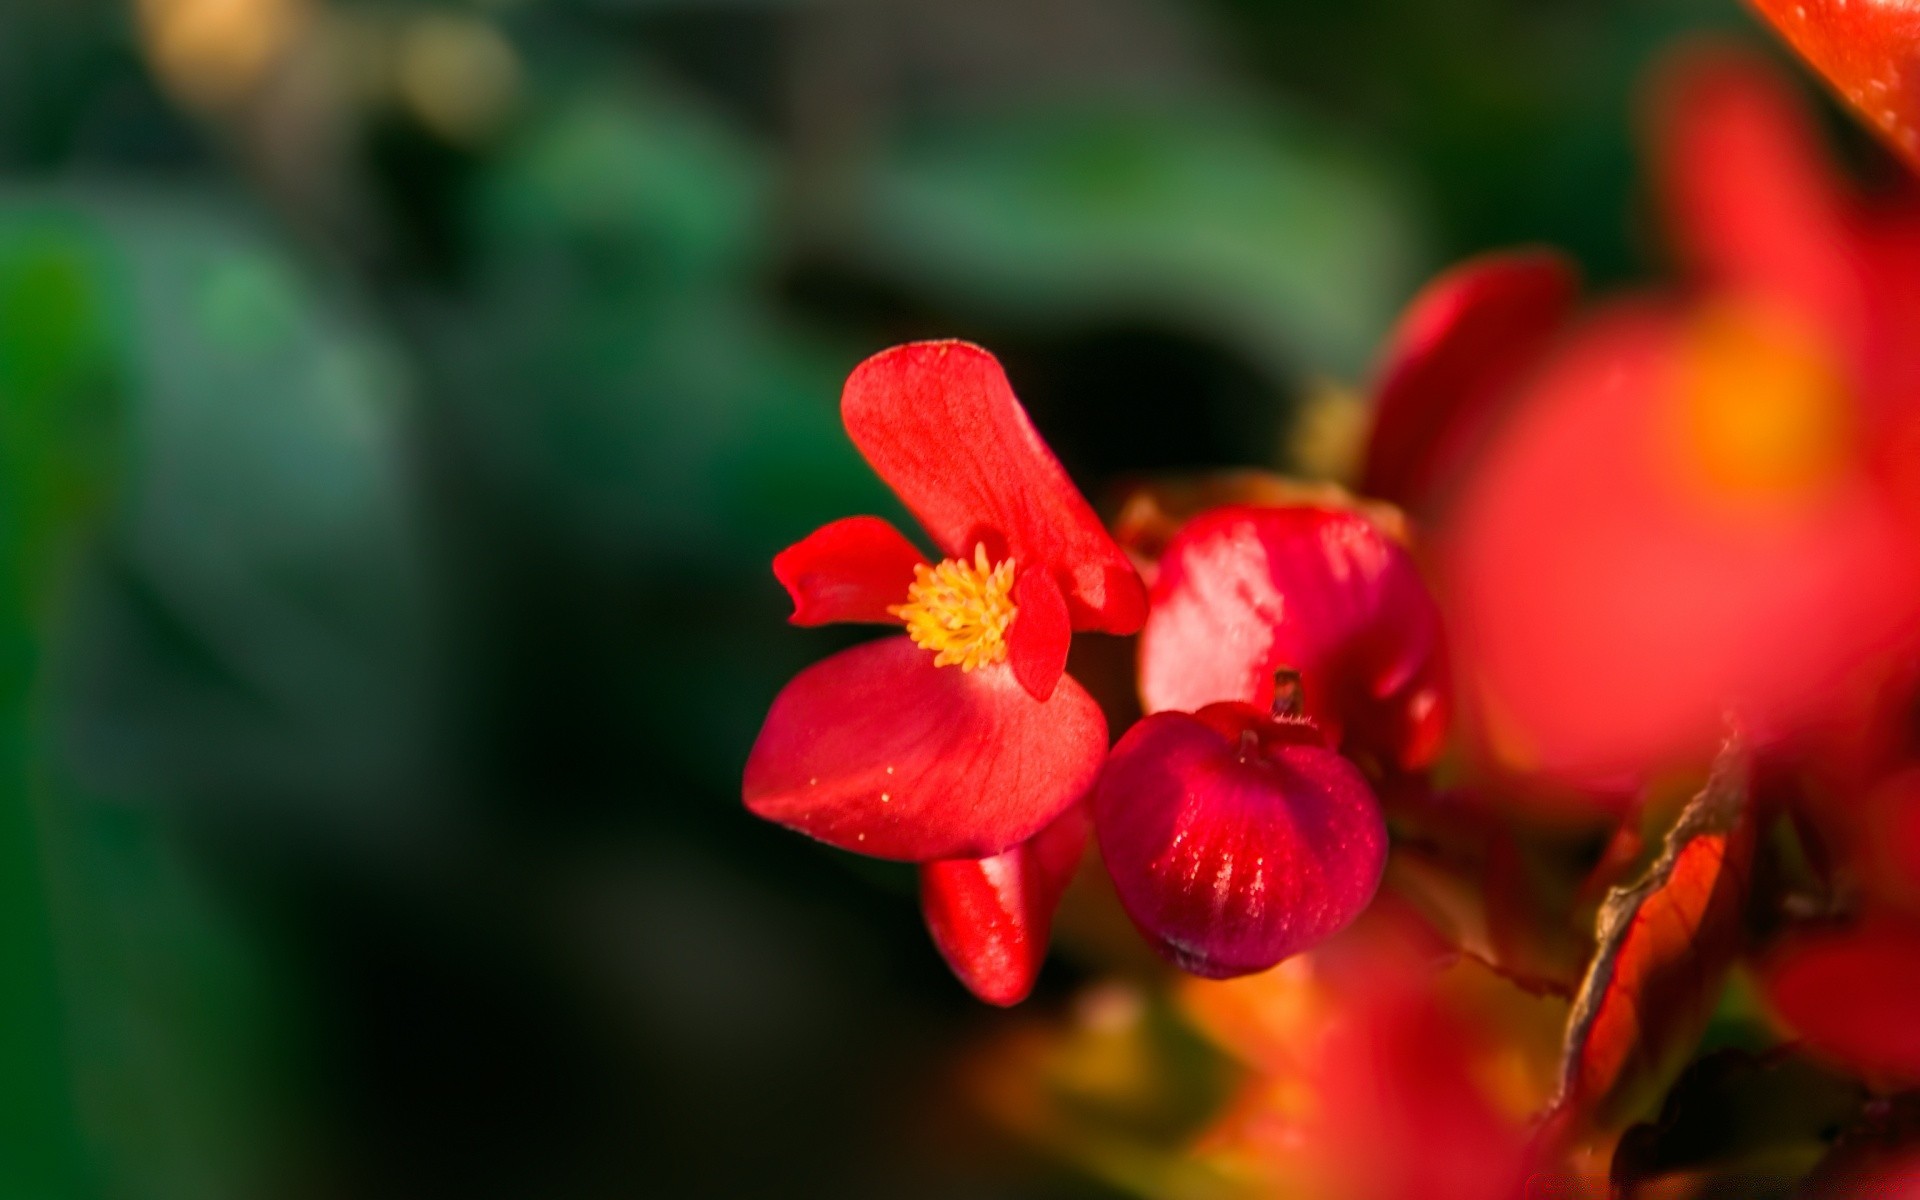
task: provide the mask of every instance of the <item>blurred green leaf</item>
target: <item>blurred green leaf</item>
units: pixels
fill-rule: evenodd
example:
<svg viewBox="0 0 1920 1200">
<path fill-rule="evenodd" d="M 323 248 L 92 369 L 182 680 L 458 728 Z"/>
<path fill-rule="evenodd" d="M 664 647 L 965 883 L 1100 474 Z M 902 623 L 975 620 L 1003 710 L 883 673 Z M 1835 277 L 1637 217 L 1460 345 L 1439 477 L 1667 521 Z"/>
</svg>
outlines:
<svg viewBox="0 0 1920 1200">
<path fill-rule="evenodd" d="M 240 213 L 185 196 L 137 203 L 114 197 L 51 194 L 0 198 L 0 521 L 6 533 L 0 638 L 4 653 L 5 869 L 9 1008 L 0 1037 L 22 1039 L 0 1154 L 8 1197 L 107 1195 L 171 1200 L 246 1193 L 258 1184 L 275 1134 L 273 987 L 255 941 L 233 922 L 183 836 L 186 821 L 234 805 L 314 804 L 282 833 L 356 814 L 348 797 L 391 826 L 419 780 L 410 758 L 432 743 L 421 725 L 425 607 L 411 503 L 400 482 L 400 380 L 391 357 L 339 303 L 324 299 Z"/>
<path fill-rule="evenodd" d="M 447 347 L 487 346 L 454 384 L 498 475 L 579 537 L 624 556 L 653 554 L 728 566 L 760 557 L 823 520 L 885 501 L 838 426 L 837 391 L 853 355 L 835 355 L 779 321 L 756 273 L 766 258 L 770 178 L 759 149 L 714 119 L 658 89 L 637 87 L 625 95 L 590 92 L 555 104 L 532 123 L 520 144 L 481 189 L 475 205 L 478 293 L 474 309 L 443 328 Z"/>
<path fill-rule="evenodd" d="M 1091 318 L 1148 318 L 1211 340 L 1224 339 L 1285 379 L 1304 368 L 1357 372 L 1423 266 L 1412 207 L 1391 175 L 1328 135 L 1242 107 L 1181 104 L 1149 109 L 1138 102 L 1006 112 L 947 123 L 909 139 L 875 165 L 857 204 L 842 216 L 836 237 L 871 268 L 947 294 L 972 306 L 1045 322 L 1083 322 Z"/>
<path fill-rule="evenodd" d="M 93 518 L 81 414 L 93 412 L 102 378 L 109 373 L 113 301 L 105 243 L 92 230 L 57 213 L 40 212 L 0 223 L 0 1060 L 9 1065 L 0 1089 L 0 1191 L 28 1200 L 89 1195 L 90 1174 L 68 1069 L 69 1037 L 58 965 L 66 948 L 57 944 L 46 884 L 55 869 L 42 838 L 47 819 L 40 794 L 38 685 L 42 667 L 41 639 L 64 552 Z"/>
</svg>

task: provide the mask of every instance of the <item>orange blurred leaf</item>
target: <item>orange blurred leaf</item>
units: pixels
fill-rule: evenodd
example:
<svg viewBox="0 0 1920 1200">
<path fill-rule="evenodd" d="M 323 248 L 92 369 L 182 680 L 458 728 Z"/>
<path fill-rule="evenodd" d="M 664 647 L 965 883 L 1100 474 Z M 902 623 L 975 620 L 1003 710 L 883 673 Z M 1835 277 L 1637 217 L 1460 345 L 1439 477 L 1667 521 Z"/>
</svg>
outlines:
<svg viewBox="0 0 1920 1200">
<path fill-rule="evenodd" d="M 1644 1112 L 1680 1072 L 1710 1018 L 1741 940 L 1741 916 L 1750 881 L 1756 832 L 1749 804 L 1751 765 L 1746 749 L 1736 734 L 1723 746 L 1705 788 L 1687 805 L 1666 838 L 1662 854 L 1641 880 L 1609 891 L 1596 922 L 1596 950 L 1574 1002 L 1563 1050 L 1560 1087 L 1553 1106 L 1556 1132 L 1570 1143 L 1613 1136 Z"/>
</svg>

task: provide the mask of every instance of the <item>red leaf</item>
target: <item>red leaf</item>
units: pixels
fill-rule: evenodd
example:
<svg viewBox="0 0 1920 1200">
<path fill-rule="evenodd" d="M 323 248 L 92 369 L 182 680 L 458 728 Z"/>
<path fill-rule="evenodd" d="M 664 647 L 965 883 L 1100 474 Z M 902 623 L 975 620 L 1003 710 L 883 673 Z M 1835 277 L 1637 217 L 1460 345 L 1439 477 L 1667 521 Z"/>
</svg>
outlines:
<svg viewBox="0 0 1920 1200">
<path fill-rule="evenodd" d="M 776 698 L 746 763 L 743 798 L 753 813 L 841 848 L 878 857 L 914 861 L 991 856 L 1031 837 L 1087 793 L 1098 773 L 1106 751 L 1106 726 L 1100 708 L 1073 679 L 1064 676 L 1047 704 L 1034 701 L 1004 663 L 969 672 L 933 666 L 933 657 L 904 637 L 890 637 L 845 650 L 801 672 Z"/>
<path fill-rule="evenodd" d="M 1674 1080 L 1703 1033 L 1739 947 L 1742 913 L 1749 885 L 1756 836 L 1749 805 L 1750 765 L 1745 748 L 1734 738 L 1723 748 L 1706 787 L 1688 805 L 1667 836 L 1661 856 L 1639 882 L 1611 890 L 1597 918 L 1595 953 L 1574 1003 L 1563 1052 L 1560 1088 L 1553 1106 L 1559 1131 L 1572 1138 L 1619 1132 Z"/>
<path fill-rule="evenodd" d="M 1011 556 L 1020 571 L 1042 569 L 1052 574 L 1062 590 L 1074 628 L 1124 634 L 1137 630 L 1146 613 L 1145 591 L 1132 566 L 1029 421 L 997 360 L 982 348 L 955 340 L 902 345 L 871 357 L 853 371 L 843 392 L 842 415 L 847 431 L 870 465 L 916 516 L 945 555 L 969 558 L 980 543 L 996 561 Z"/>
<path fill-rule="evenodd" d="M 1915 167 L 1920 169 L 1920 7 L 1874 0 L 1749 0 L 1753 7 L 1874 127 Z"/>
<path fill-rule="evenodd" d="M 1553 251 L 1533 250 L 1490 255 L 1461 264 L 1429 283 L 1409 306 L 1387 343 L 1375 388 L 1375 415 L 1362 476 L 1361 492 L 1413 508 L 1425 508 L 1446 491 L 1486 433 L 1510 391 L 1541 356 L 1568 319 L 1577 291 L 1576 271 L 1564 257 Z"/>
<path fill-rule="evenodd" d="M 923 556 L 899 531 L 881 518 L 856 515 L 829 523 L 775 557 L 772 569 L 794 602 L 791 624 L 809 626 L 838 622 L 899 623 L 886 607 L 904 603 Z"/>
</svg>

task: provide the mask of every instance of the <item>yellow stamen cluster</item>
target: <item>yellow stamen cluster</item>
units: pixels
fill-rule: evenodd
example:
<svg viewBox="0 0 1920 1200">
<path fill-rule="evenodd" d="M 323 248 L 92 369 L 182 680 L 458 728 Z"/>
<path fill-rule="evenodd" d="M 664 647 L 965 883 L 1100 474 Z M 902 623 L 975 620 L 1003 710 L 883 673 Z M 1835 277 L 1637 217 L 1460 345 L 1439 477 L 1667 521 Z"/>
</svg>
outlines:
<svg viewBox="0 0 1920 1200">
<path fill-rule="evenodd" d="M 977 544 L 971 564 L 965 558 L 947 559 L 935 566 L 916 566 L 916 580 L 909 588 L 906 603 L 889 607 L 888 612 L 904 621 L 908 636 L 919 646 L 935 653 L 935 666 L 959 665 L 964 672 L 1005 660 L 1008 652 L 1006 633 L 1018 610 L 1010 597 L 1016 570 L 1012 559 L 990 564 L 984 546 Z"/>
</svg>

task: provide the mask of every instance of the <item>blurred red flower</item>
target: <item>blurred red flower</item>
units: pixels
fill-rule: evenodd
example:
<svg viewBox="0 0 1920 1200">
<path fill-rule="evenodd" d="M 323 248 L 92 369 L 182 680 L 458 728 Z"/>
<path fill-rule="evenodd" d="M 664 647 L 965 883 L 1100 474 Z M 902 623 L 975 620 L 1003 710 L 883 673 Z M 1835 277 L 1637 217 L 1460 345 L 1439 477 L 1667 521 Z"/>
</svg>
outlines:
<svg viewBox="0 0 1920 1200">
<path fill-rule="evenodd" d="M 1587 781 L 1640 778 L 1661 767 L 1705 762 L 1730 711 L 1763 743 L 1806 726 L 1863 669 L 1920 641 L 1920 581 L 1914 549 L 1916 415 L 1920 410 L 1920 208 L 1871 205 L 1847 192 L 1822 157 L 1795 101 L 1765 68 L 1718 52 L 1684 59 L 1659 97 L 1657 146 L 1662 190 L 1690 276 L 1679 293 L 1619 300 L 1585 318 L 1521 379 L 1511 410 L 1440 523 L 1443 592 L 1487 740 L 1508 764 Z M 1520 341 L 1538 343 L 1537 321 L 1521 322 Z"/>
</svg>

